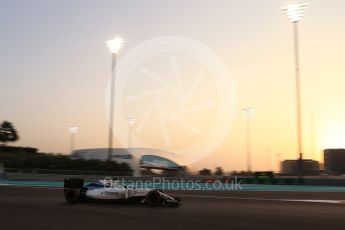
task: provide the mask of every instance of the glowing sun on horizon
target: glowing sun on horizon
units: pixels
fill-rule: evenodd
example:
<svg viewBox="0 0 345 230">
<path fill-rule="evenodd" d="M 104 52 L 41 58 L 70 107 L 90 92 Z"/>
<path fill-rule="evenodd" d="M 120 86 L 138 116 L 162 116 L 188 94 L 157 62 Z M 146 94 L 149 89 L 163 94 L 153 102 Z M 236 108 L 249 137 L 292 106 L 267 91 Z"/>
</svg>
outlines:
<svg viewBox="0 0 345 230">
<path fill-rule="evenodd" d="M 323 133 L 321 138 L 322 142 L 322 146 L 324 149 L 329 148 L 345 148 L 345 120 L 337 120 L 327 125 Z"/>
</svg>

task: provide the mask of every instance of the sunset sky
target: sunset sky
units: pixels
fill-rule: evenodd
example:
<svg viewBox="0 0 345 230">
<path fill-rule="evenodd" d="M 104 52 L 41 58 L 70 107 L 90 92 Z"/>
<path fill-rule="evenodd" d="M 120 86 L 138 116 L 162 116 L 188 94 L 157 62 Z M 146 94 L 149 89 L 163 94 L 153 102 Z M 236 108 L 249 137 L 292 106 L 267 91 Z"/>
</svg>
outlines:
<svg viewBox="0 0 345 230">
<path fill-rule="evenodd" d="M 117 74 L 117 78 L 127 84 L 116 90 L 117 104 L 123 113 L 117 116 L 120 136 L 127 137 L 126 116 L 135 116 L 137 121 L 134 127 L 133 146 L 158 148 L 173 152 L 190 146 L 214 145 L 209 155 L 202 160 L 192 164 L 193 169 L 222 167 L 227 170 L 244 170 L 246 166 L 246 124 L 241 109 L 245 107 L 255 107 L 255 116 L 251 118 L 253 170 L 276 169 L 279 153 L 281 159 L 297 158 L 295 99 L 295 88 L 292 26 L 280 9 L 293 1 L 283 0 L 178 0 L 170 1 L 148 0 L 144 1 L 92 0 L 65 0 L 53 1 L 25 0 L 1 1 L 0 12 L 0 94 L 1 100 L 0 121 L 12 121 L 22 138 L 13 145 L 37 147 L 44 152 L 69 154 L 69 126 L 79 126 L 76 138 L 76 148 L 107 147 L 107 90 L 110 74 L 111 56 L 105 45 L 105 41 L 117 35 L 127 40 L 118 57 L 127 60 L 134 52 L 134 58 L 140 44 L 150 44 L 168 37 L 174 38 L 184 46 L 189 42 L 200 45 L 216 56 L 202 54 L 200 59 L 186 55 L 189 51 L 182 47 L 181 52 L 160 54 L 155 57 L 148 57 L 124 79 L 125 75 Z M 325 148 L 345 148 L 345 0 L 310 0 L 309 10 L 299 24 L 303 131 L 304 157 L 324 160 L 320 152 Z M 197 105 L 205 104 L 209 109 L 189 116 L 184 124 L 170 117 L 166 122 L 167 130 L 165 135 L 159 116 L 150 118 L 146 125 L 138 127 L 152 99 L 134 103 L 126 97 L 157 88 L 154 84 L 145 78 L 148 69 L 157 73 L 170 83 L 174 80 L 174 63 L 178 66 L 184 87 L 191 89 L 200 73 L 205 77 L 190 103 Z M 159 95 L 166 115 L 181 102 L 178 93 L 172 90 Z M 229 73 L 225 80 L 217 75 L 220 70 L 216 67 L 212 77 L 212 68 L 206 66 L 214 60 L 216 65 L 221 62 Z M 227 134 L 223 137 L 209 139 L 220 133 L 212 129 L 212 123 L 224 124 Z M 232 94 L 233 104 L 224 99 L 222 92 Z M 315 154 L 311 152 L 313 135 L 315 135 Z M 123 141 L 115 146 L 127 147 Z M 312 123 L 311 112 L 315 118 Z M 315 133 L 311 133 L 312 125 Z"/>
</svg>

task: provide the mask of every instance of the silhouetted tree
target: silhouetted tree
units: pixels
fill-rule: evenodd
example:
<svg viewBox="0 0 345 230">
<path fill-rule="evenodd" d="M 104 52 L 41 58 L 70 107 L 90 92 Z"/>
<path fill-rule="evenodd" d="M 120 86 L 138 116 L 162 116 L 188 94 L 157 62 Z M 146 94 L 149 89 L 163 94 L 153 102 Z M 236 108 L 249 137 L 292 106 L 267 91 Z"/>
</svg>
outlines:
<svg viewBox="0 0 345 230">
<path fill-rule="evenodd" d="M 37 152 L 37 149 L 29 148 L 16 147 L 6 146 L 0 146 L 0 162 L 3 162 L 7 168 L 26 169 L 47 170 L 47 172 L 57 170 L 70 170 L 92 172 L 100 172 L 104 173 L 111 172 L 121 173 L 124 175 L 131 175 L 133 171 L 129 165 L 125 163 L 118 163 L 114 161 L 89 160 L 79 159 L 72 159 L 65 155 L 58 155 L 46 154 Z"/>
<path fill-rule="evenodd" d="M 13 123 L 7 122 L 9 121 L 4 121 L 0 126 L 0 142 L 2 142 L 4 146 L 8 142 L 13 142 L 18 140 L 19 138 L 19 137 L 16 130 L 12 124 Z"/>
<path fill-rule="evenodd" d="M 211 170 L 209 169 L 203 168 L 205 169 L 203 169 L 199 171 L 199 175 L 207 176 L 212 174 Z"/>
<path fill-rule="evenodd" d="M 222 176 L 224 173 L 222 168 L 221 167 L 217 167 L 214 174 L 217 176 Z"/>
</svg>

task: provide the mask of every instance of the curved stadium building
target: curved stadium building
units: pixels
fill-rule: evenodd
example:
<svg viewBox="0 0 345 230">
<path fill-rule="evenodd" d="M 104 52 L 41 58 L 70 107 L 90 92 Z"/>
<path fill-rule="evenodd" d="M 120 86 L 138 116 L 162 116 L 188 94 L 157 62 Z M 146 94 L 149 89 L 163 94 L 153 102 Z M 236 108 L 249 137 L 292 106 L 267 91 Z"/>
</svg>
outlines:
<svg viewBox="0 0 345 230">
<path fill-rule="evenodd" d="M 156 169 L 168 171 L 183 171 L 184 167 L 178 164 L 178 158 L 175 154 L 165 151 L 157 149 L 147 148 L 113 148 L 112 153 L 111 160 L 115 161 L 119 163 L 128 163 L 133 170 L 133 176 L 141 176 L 142 169 Z M 93 149 L 81 149 L 73 151 L 70 158 L 79 159 L 91 160 L 90 159 L 104 160 L 104 161 L 108 159 L 108 148 L 97 148 Z"/>
</svg>

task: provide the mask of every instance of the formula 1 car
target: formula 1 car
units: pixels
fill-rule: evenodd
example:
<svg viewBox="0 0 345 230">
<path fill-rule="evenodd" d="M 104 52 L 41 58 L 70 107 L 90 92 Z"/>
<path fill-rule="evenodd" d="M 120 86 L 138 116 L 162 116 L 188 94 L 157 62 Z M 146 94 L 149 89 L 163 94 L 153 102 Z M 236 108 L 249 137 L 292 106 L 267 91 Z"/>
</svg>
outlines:
<svg viewBox="0 0 345 230">
<path fill-rule="evenodd" d="M 71 203 L 71 204 L 86 201 L 109 201 L 134 203 L 145 204 L 154 207 L 162 205 L 175 206 L 179 206 L 181 203 L 181 198 L 173 197 L 167 195 L 164 191 L 157 189 L 143 189 L 129 188 L 120 184 L 118 180 L 113 181 L 105 180 L 101 180 L 84 185 L 84 180 L 77 178 L 70 178 L 64 180 L 64 195 L 66 202 Z"/>
</svg>

